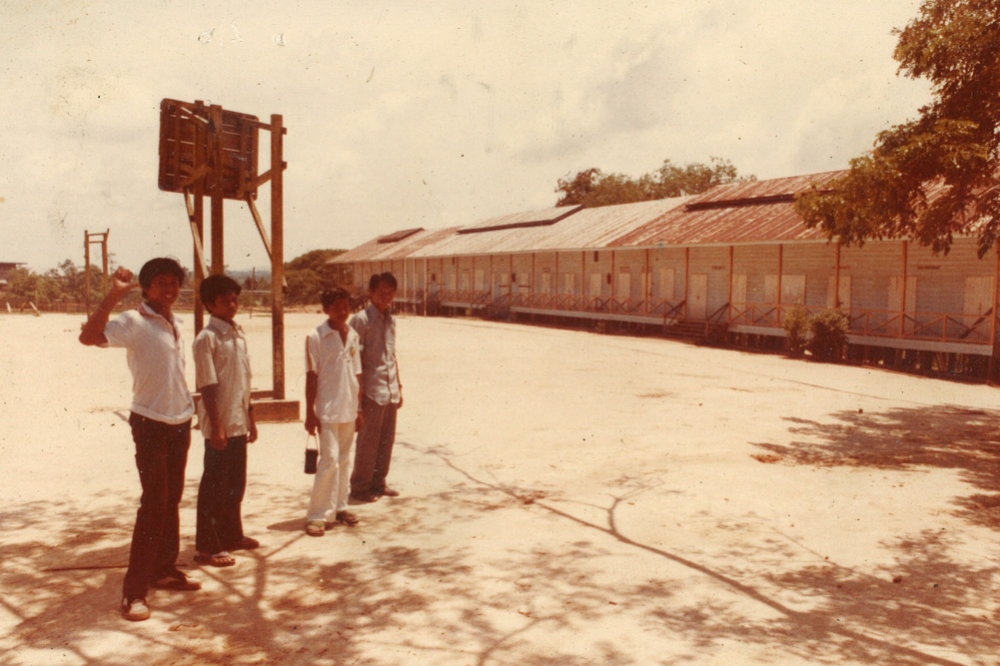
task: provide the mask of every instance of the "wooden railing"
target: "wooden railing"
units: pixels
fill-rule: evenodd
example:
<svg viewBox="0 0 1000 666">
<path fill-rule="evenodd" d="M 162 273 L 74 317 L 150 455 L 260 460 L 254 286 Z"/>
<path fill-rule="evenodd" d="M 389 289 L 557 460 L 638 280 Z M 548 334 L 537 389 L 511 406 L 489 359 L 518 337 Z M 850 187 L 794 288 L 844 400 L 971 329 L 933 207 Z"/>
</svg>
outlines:
<svg viewBox="0 0 1000 666">
<path fill-rule="evenodd" d="M 570 294 L 506 293 L 496 300 L 490 291 L 442 289 L 428 294 L 431 299 L 440 302 L 467 304 L 502 310 L 517 307 L 540 310 L 588 313 L 605 313 L 659 318 L 665 320 L 684 318 L 686 301 L 682 300 L 618 298 Z M 982 315 L 927 313 L 903 313 L 887 310 L 845 310 L 851 334 L 861 336 L 990 344 L 992 310 Z M 777 329 L 795 306 L 786 304 L 739 303 L 723 305 L 708 315 L 705 321 Z M 423 299 L 423 290 L 407 290 L 407 299 Z M 799 306 L 811 314 L 827 308 Z"/>
<path fill-rule="evenodd" d="M 850 333 L 856 335 L 863 336 L 989 344 L 991 336 L 990 325 L 992 310 L 982 315 L 927 313 L 904 313 L 886 310 L 850 310 L 844 312 L 848 316 Z M 735 304 L 730 308 L 729 325 L 747 325 L 778 328 L 795 305 L 755 304 Z M 826 308 L 806 307 L 806 311 L 811 314 Z"/>
</svg>

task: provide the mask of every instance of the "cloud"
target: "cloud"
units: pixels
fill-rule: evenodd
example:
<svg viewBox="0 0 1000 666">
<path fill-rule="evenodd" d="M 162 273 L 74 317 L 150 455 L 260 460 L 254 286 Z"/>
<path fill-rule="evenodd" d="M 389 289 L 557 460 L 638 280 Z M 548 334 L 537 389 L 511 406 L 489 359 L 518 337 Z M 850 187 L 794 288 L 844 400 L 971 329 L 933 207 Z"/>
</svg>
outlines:
<svg viewBox="0 0 1000 666">
<path fill-rule="evenodd" d="M 156 189 L 159 99 L 202 100 L 262 118 L 282 113 L 286 127 L 286 253 L 289 257 L 319 247 L 349 247 L 404 226 L 445 226 L 552 204 L 556 179 L 592 166 L 639 176 L 669 158 L 679 163 L 729 157 L 742 172 L 771 177 L 846 166 L 847 160 L 870 146 L 876 131 L 906 118 L 927 98 L 926 86 L 895 80 L 890 30 L 915 14 L 919 0 L 806 4 L 796 0 L 706 0 L 684 3 L 619 2 L 469 3 L 447 0 L 415 4 L 353 0 L 335 3 L 306 0 L 275 4 L 248 0 L 239 3 L 209 2 L 193 7 L 167 3 L 136 7 L 107 3 L 21 4 L 4 16 L 10 37 L 0 49 L 0 84 L 10 91 L 0 115 L 9 131 L 0 147 L 0 247 L 40 270 L 80 254 L 83 229 L 112 228 L 112 247 L 121 262 L 136 265 L 155 252 L 190 257 L 190 239 L 182 197 Z M 266 261 L 244 205 L 227 203 L 227 247 L 237 268 Z M 267 191 L 259 204 L 266 219 Z"/>
</svg>

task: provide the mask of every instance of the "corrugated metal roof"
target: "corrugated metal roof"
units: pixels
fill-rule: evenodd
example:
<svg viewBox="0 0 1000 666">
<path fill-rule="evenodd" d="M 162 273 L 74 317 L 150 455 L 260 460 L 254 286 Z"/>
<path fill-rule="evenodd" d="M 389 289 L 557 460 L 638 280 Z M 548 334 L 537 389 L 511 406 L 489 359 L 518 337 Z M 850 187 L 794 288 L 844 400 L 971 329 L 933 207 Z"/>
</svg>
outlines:
<svg viewBox="0 0 1000 666">
<path fill-rule="evenodd" d="M 330 263 L 347 263 L 408 258 L 419 248 L 436 243 L 443 239 L 453 235 L 457 232 L 458 226 L 443 229 L 431 230 L 420 230 L 406 235 L 401 240 L 389 243 L 379 242 L 387 236 L 379 237 L 369 241 L 334 258 Z M 402 233 L 397 231 L 393 236 Z"/>
<path fill-rule="evenodd" d="M 450 256 L 598 248 L 609 246 L 613 240 L 658 218 L 668 211 L 685 203 L 686 198 L 670 199 L 596 208 L 583 209 L 551 225 L 525 228 L 511 228 L 475 233 L 461 233 L 444 239 L 440 242 L 420 248 L 414 255 L 420 257 Z"/>
<path fill-rule="evenodd" d="M 613 241 L 612 246 L 637 246 L 745 243 L 826 240 L 825 234 L 817 229 L 807 229 L 795 208 L 794 195 L 815 186 L 821 188 L 835 178 L 847 172 L 839 171 L 826 173 L 720 186 L 692 199 L 684 206 L 668 212 L 656 220 Z"/>
<path fill-rule="evenodd" d="M 469 227 L 456 227 L 434 231 L 419 231 L 398 242 L 380 245 L 376 239 L 335 258 L 337 263 L 391 259 L 588 249 L 611 247 L 646 247 L 663 245 L 728 244 L 826 240 L 825 233 L 816 229 L 807 229 L 795 208 L 794 196 L 813 187 L 823 188 L 846 171 L 823 173 L 719 186 L 699 196 L 584 209 L 565 216 L 567 207 L 524 212 L 485 220 Z M 543 226 L 518 226 L 524 222 L 553 220 Z"/>
</svg>

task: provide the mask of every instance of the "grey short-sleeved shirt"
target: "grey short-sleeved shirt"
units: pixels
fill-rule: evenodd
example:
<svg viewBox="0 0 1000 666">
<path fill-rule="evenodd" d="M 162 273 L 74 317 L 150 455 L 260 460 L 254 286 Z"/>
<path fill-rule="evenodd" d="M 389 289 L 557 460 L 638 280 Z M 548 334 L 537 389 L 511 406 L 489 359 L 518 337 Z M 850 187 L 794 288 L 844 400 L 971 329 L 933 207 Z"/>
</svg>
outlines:
<svg viewBox="0 0 1000 666">
<path fill-rule="evenodd" d="M 396 318 L 389 312 L 383 314 L 373 304 L 369 307 L 353 316 L 350 322 L 351 327 L 358 333 L 362 347 L 363 385 L 364 394 L 379 405 L 396 404 L 401 401 L 395 353 Z"/>
</svg>

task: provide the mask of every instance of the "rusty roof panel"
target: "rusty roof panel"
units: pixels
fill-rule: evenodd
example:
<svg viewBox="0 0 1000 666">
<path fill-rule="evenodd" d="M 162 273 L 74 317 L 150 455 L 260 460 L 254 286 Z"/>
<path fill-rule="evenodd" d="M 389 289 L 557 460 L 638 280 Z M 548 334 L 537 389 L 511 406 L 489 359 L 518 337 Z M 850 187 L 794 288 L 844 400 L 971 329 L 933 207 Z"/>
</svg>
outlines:
<svg viewBox="0 0 1000 666">
<path fill-rule="evenodd" d="M 377 238 L 338 257 L 337 263 L 371 260 L 587 249 L 610 247 L 645 247 L 663 245 L 729 244 L 826 240 L 825 234 L 817 229 L 807 229 L 795 208 L 794 196 L 814 186 L 823 189 L 847 171 L 825 173 L 719 186 L 703 194 L 692 197 L 583 209 L 563 217 L 566 207 L 526 212 L 489 219 L 473 226 L 418 232 L 396 243 L 379 246 Z M 928 187 L 928 196 L 932 199 L 941 193 L 941 185 L 933 184 Z M 542 226 L 510 226 L 544 219 L 554 220 Z M 479 227 L 476 233 L 466 231 Z"/>
<path fill-rule="evenodd" d="M 818 229 L 807 229 L 795 208 L 794 195 L 815 186 L 821 188 L 845 171 L 818 174 L 720 186 L 690 200 L 687 204 L 666 213 L 656 220 L 616 240 L 613 246 L 635 246 L 744 243 L 826 240 L 825 234 Z"/>
</svg>

